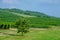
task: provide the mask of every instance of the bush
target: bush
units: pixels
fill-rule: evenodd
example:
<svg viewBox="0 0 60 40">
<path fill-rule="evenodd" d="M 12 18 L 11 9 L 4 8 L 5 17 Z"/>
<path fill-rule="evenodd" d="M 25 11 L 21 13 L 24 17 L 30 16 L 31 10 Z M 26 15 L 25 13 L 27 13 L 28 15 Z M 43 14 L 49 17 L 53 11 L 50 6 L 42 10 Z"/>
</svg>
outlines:
<svg viewBox="0 0 60 40">
<path fill-rule="evenodd" d="M 4 24 L 1 24 L 0 27 L 0 29 L 3 29 Z"/>
<path fill-rule="evenodd" d="M 26 34 L 29 30 L 29 24 L 27 20 L 23 18 L 19 20 L 18 20 L 15 25 L 17 26 L 18 32 L 17 33 L 21 32 L 22 37 L 23 36 L 25 32 Z"/>
<path fill-rule="evenodd" d="M 6 26 L 5 24 L 3 29 L 7 29 L 7 24 Z"/>
<path fill-rule="evenodd" d="M 10 27 L 10 25 L 8 24 L 0 24 L 0 29 L 9 29 Z"/>
<path fill-rule="evenodd" d="M 10 25 L 8 25 L 7 29 L 11 28 L 10 27 Z"/>
</svg>

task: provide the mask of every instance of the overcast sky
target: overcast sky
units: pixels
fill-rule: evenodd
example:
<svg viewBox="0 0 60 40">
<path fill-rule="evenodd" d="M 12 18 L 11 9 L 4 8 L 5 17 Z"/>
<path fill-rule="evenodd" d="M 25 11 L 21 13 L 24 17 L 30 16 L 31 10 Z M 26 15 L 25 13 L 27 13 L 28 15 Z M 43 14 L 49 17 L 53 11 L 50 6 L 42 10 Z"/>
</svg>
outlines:
<svg viewBox="0 0 60 40">
<path fill-rule="evenodd" d="M 0 0 L 0 8 L 17 8 L 25 10 L 29 10 L 34 11 L 42 12 L 48 15 L 59 17 L 60 17 L 60 0 Z"/>
</svg>

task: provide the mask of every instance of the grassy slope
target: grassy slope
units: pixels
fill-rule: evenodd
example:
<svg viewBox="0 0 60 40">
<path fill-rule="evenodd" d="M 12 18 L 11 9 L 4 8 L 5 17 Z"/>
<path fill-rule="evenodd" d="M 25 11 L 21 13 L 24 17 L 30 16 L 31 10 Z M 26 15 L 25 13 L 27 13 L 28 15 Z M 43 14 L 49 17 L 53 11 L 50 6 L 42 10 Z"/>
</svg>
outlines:
<svg viewBox="0 0 60 40">
<path fill-rule="evenodd" d="M 36 25 L 34 26 L 45 25 L 56 25 L 54 26 L 60 25 L 60 19 L 56 18 L 52 18 L 40 17 L 36 18 L 38 17 L 34 18 L 29 18 L 30 22 L 31 23 Z"/>
<path fill-rule="evenodd" d="M 35 28 L 35 26 L 40 27 L 40 25 L 58 25 L 59 27 L 60 23 L 60 18 L 51 17 L 46 15 L 42 13 L 30 11 L 25 11 L 17 9 L 0 9 L 0 23 L 5 23 L 3 22 L 7 23 L 11 22 L 10 23 L 16 22 L 16 20 L 18 20 L 21 16 L 21 15 L 25 17 L 28 16 L 26 17 L 31 17 L 31 18 L 29 18 L 27 19 L 31 21 L 28 23 L 31 23 Z M 35 16 L 39 16 L 40 17 L 35 17 Z M 34 15 L 32 17 L 31 16 L 32 15 Z M 24 13 L 25 13 L 25 14 L 24 15 Z M 27 14 L 26 15 L 26 13 L 27 13 Z M 30 15 L 30 16 L 29 16 L 29 15 Z"/>
<path fill-rule="evenodd" d="M 7 34 L 5 34 L 5 36 L 0 36 L 0 40 L 60 40 L 60 36 L 59 35 L 60 35 L 60 28 L 53 28 L 53 29 L 40 30 L 39 28 L 38 30 L 32 29 L 32 30 L 31 29 L 29 33 L 25 34 L 25 36 L 22 37 L 22 36 L 20 36 L 20 33 L 18 34 L 16 33 L 16 31 L 10 31 L 10 30 L 7 30 Z M 10 35 L 8 34 L 9 32 L 13 32 L 12 35 Z M 3 31 L 2 30 L 0 32 Z M 8 34 L 8 35 L 7 34 Z"/>
<path fill-rule="evenodd" d="M 40 12 L 30 11 L 26 10 L 26 11 L 14 8 L 12 9 L 8 9 L 8 11 L 17 13 L 22 14 L 33 16 L 42 17 L 51 17 L 45 14 Z M 6 9 L 5 8 L 5 10 L 6 10 Z"/>
<path fill-rule="evenodd" d="M 22 14 L 17 13 L 13 12 L 10 12 L 13 14 L 18 16 L 27 17 L 35 17 L 37 16 L 33 16 Z"/>
<path fill-rule="evenodd" d="M 31 24 L 36 25 L 34 26 L 45 25 L 56 25 L 54 26 L 58 25 L 59 27 L 60 23 L 60 18 L 58 18 L 46 15 L 46 14 L 39 12 L 29 11 L 25 11 L 17 9 L 10 9 L 7 11 L 14 12 L 18 15 L 21 16 L 18 14 L 24 14 L 22 16 L 26 17 L 26 15 L 34 15 L 32 17 L 32 18 L 29 18 Z M 36 15 L 37 17 L 35 17 Z M 34 16 L 35 18 L 33 18 Z M 29 16 L 30 17 L 32 16 Z M 28 17 L 28 16 L 27 16 L 27 17 Z"/>
<path fill-rule="evenodd" d="M 0 10 L 0 23 L 8 22 L 9 23 L 10 22 L 11 23 L 15 21 L 19 18 L 20 18 L 20 16 L 15 15 L 10 12 L 6 11 Z"/>
</svg>

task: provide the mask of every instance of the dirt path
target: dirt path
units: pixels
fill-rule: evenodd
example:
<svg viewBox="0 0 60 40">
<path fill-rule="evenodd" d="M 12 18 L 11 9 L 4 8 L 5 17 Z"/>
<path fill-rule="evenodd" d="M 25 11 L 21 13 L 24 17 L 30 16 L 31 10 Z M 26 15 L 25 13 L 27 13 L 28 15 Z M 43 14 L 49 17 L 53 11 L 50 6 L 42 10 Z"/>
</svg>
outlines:
<svg viewBox="0 0 60 40">
<path fill-rule="evenodd" d="M 13 28 L 12 28 L 8 30 L 0 30 L 0 36 L 4 36 L 15 35 L 17 34 L 17 29 Z M 48 30 L 44 28 L 30 28 L 30 30 L 37 30 L 35 31 L 42 30 Z"/>
<path fill-rule="evenodd" d="M 33 16 L 22 14 L 11 12 L 11 13 L 19 16 L 28 17 L 35 17 L 37 16 Z"/>
<path fill-rule="evenodd" d="M 0 36 L 6 36 L 13 35 L 17 35 L 17 29 L 15 28 L 11 28 L 8 30 L 1 30 L 0 28 Z M 60 30 L 60 27 L 56 27 L 54 28 L 30 28 L 30 31 L 41 31 L 52 30 L 58 30 L 56 29 Z"/>
<path fill-rule="evenodd" d="M 30 30 L 47 30 L 47 28 L 30 28 Z"/>
</svg>

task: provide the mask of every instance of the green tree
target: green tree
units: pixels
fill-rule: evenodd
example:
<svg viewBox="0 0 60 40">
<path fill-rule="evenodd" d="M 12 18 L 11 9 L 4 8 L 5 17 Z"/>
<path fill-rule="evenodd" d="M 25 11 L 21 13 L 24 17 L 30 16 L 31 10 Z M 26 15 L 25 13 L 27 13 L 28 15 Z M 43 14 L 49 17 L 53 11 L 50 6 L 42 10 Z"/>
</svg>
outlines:
<svg viewBox="0 0 60 40">
<path fill-rule="evenodd" d="M 23 18 L 19 20 L 16 22 L 17 29 L 18 29 L 17 33 L 21 32 L 22 37 L 24 34 L 25 33 L 29 32 L 29 25 L 28 20 L 25 19 L 27 18 Z"/>
</svg>

